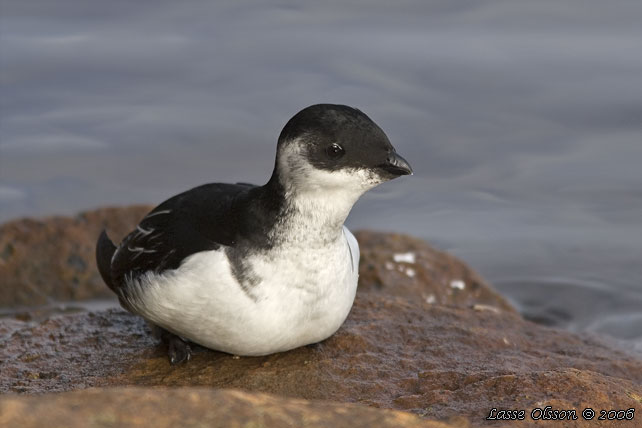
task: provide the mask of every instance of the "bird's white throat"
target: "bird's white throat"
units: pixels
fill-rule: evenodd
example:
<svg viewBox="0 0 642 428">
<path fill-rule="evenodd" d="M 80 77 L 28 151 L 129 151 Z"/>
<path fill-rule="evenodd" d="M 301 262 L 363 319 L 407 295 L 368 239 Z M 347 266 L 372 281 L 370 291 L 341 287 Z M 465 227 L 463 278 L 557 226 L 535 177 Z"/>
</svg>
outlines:
<svg viewBox="0 0 642 428">
<path fill-rule="evenodd" d="M 382 182 L 381 178 L 366 169 L 341 169 L 332 171 L 316 168 L 305 160 L 298 145 L 290 144 L 279 152 L 277 158 L 278 178 L 284 191 L 284 196 L 287 203 L 283 220 L 276 228 L 282 237 L 294 238 L 298 241 L 304 239 L 309 240 L 308 245 L 314 242 L 325 243 L 340 237 L 343 225 L 353 206 L 364 193 Z"/>
</svg>

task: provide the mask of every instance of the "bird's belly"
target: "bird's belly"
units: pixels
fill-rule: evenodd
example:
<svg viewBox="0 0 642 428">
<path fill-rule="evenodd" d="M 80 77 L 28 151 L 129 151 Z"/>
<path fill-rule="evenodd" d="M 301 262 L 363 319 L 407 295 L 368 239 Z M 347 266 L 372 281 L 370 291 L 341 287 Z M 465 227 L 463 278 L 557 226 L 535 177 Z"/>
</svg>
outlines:
<svg viewBox="0 0 642 428">
<path fill-rule="evenodd" d="M 358 276 L 346 245 L 315 254 L 311 252 L 294 258 L 298 263 L 283 263 L 278 260 L 293 260 L 290 254 L 279 254 L 280 258 L 260 256 L 251 261 L 255 272 L 262 280 L 248 289 L 237 282 L 226 256 L 221 250 L 198 253 L 190 257 L 176 270 L 157 275 L 146 275 L 138 285 L 140 292 L 132 305 L 134 310 L 150 321 L 185 338 L 209 348 L 239 355 L 264 355 L 318 342 L 332 335 L 341 325 L 349 313 L 355 295 Z M 319 256 L 332 268 L 315 269 Z"/>
</svg>

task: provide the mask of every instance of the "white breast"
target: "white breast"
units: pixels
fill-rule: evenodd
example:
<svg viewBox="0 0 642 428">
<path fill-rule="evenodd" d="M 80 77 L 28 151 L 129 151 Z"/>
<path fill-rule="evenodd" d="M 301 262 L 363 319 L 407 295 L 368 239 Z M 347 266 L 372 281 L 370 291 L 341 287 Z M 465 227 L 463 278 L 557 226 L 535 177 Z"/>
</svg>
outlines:
<svg viewBox="0 0 642 428">
<path fill-rule="evenodd" d="M 128 285 L 134 296 L 132 308 L 148 320 L 185 338 L 209 348 L 239 355 L 263 355 L 287 350 L 323 340 L 333 334 L 341 325 L 347 316 L 353 303 L 357 285 L 359 254 L 358 242 L 345 226 L 342 235 L 333 244 L 318 248 L 305 248 L 289 247 L 276 249 L 266 254 L 250 256 L 247 261 L 257 276 L 263 280 L 245 292 L 232 274 L 230 264 L 223 250 L 196 253 L 185 260 L 178 269 L 160 274 L 149 274 Z"/>
</svg>

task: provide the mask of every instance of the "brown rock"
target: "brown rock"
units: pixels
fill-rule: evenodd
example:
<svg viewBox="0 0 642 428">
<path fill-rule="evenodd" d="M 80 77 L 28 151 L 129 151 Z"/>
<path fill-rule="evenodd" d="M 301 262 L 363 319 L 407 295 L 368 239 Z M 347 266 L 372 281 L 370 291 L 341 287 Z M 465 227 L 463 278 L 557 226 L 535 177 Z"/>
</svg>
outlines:
<svg viewBox="0 0 642 428">
<path fill-rule="evenodd" d="M 497 308 L 507 311 L 514 311 L 510 304 L 469 267 L 451 255 L 434 249 L 424 241 L 407 235 L 366 231 L 359 231 L 354 234 L 359 242 L 361 251 L 359 291 L 370 291 L 416 299 L 433 303 L 471 307 L 478 304 L 478 308 L 490 309 Z"/>
<path fill-rule="evenodd" d="M 30 219 L 23 219 L 12 221 L 0 226 L 0 307 L 13 306 L 40 305 L 48 303 L 52 300 L 80 300 L 98 297 L 112 296 L 111 292 L 103 283 L 96 269 L 94 255 L 95 244 L 100 231 L 105 228 L 109 230 L 113 238 L 122 239 L 149 210 L 149 206 L 140 205 L 124 208 L 106 208 L 82 213 L 74 217 L 50 217 L 42 220 Z"/>
<path fill-rule="evenodd" d="M 524 425 L 531 425 L 530 413 L 534 408 L 576 409 L 579 419 L 568 421 L 539 421 L 538 426 L 584 426 L 580 413 L 586 407 L 601 409 L 635 409 L 638 420 L 642 411 L 642 361 L 595 338 L 542 327 L 521 319 L 507 303 L 465 265 L 448 255 L 431 249 L 422 241 L 399 235 L 359 232 L 362 253 L 361 276 L 355 307 L 338 333 L 322 343 L 266 357 L 236 358 L 227 354 L 200 349 L 188 364 L 170 367 L 164 349 L 151 338 L 143 320 L 118 309 L 53 317 L 40 322 L 29 315 L 0 319 L 0 392 L 39 393 L 75 390 L 98 386 L 154 386 L 236 388 L 255 393 L 271 393 L 298 399 L 327 400 L 409 411 L 428 418 L 445 419 L 459 418 L 458 425 L 501 426 L 515 424 L 485 420 L 491 409 L 524 409 L 528 415 Z M 84 298 L 109 293 L 93 267 L 93 243 L 104 226 L 116 240 L 125 235 L 147 211 L 149 206 L 123 209 L 106 209 L 85 213 L 74 219 L 20 220 L 0 227 L 0 305 L 41 303 L 51 297 L 59 299 Z M 0 426 L 33 415 L 54 415 L 59 408 L 62 420 L 69 420 L 71 412 L 81 412 L 97 424 L 120 426 L 119 409 L 136 424 L 137 409 L 154 409 L 148 417 L 168 409 L 168 419 L 191 413 L 170 412 L 172 401 L 191 410 L 197 397 L 208 397 L 197 414 L 208 421 L 207 404 L 214 400 L 209 409 L 245 409 L 248 418 L 228 423 L 280 424 L 283 420 L 252 419 L 275 409 L 297 425 L 299 421 L 316 421 L 322 404 L 211 390 L 126 390 L 32 397 L 1 397 Z M 329 414 L 352 414 L 353 407 L 338 408 L 326 403 Z M 641 426 L 634 421 L 620 421 L 617 426 Z M 610 426 L 595 419 L 590 426 Z M 388 421 L 381 413 L 377 420 Z"/>
<path fill-rule="evenodd" d="M 158 428 L 195 427 L 316 427 L 320 428 L 361 427 L 372 427 L 455 428 L 455 425 L 426 421 L 407 413 L 338 403 L 282 398 L 265 394 L 228 390 L 215 390 L 204 388 L 153 389 L 148 388 L 116 388 L 112 389 L 91 389 L 79 392 L 38 396 L 0 396 L 0 426 L 9 428 L 52 427 L 82 428 L 99 427 L 154 427 Z"/>
<path fill-rule="evenodd" d="M 51 217 L 40 220 L 28 219 L 16 220 L 0 226 L 0 307 L 13 306 L 42 305 L 52 300 L 80 300 L 98 297 L 114 297 L 103 283 L 97 271 L 94 256 L 95 243 L 101 230 L 106 229 L 113 240 L 118 243 L 140 220 L 152 207 L 140 205 L 120 208 L 104 208 L 82 213 L 75 217 Z M 511 311 L 505 300 L 468 267 L 450 255 L 435 250 L 423 241 L 404 235 L 363 231 L 356 234 L 359 240 L 362 254 L 360 266 L 360 290 L 377 291 L 447 304 L 468 305 L 483 303 Z M 416 259 L 414 263 L 395 262 L 394 255 L 412 253 Z M 463 286 L 464 290 L 452 287 L 453 281 L 459 281 L 456 285 Z"/>
<path fill-rule="evenodd" d="M 429 418 L 443 420 L 464 415 L 474 426 L 493 425 L 484 419 L 491 408 L 531 410 L 549 405 L 559 409 L 604 409 L 635 409 L 642 413 L 642 361 L 595 339 L 539 326 L 506 311 L 478 311 L 470 308 L 448 307 L 377 293 L 360 293 L 347 321 L 337 334 L 322 343 L 266 357 L 241 357 L 200 349 L 186 365 L 170 367 L 163 348 L 154 344 L 141 319 L 118 310 L 61 316 L 39 324 L 10 320 L 0 321 L 0 391 L 38 393 L 101 386 L 145 385 L 150 386 L 205 386 L 240 389 L 306 399 L 325 399 L 407 411 Z M 542 426 L 583 426 L 579 420 L 560 425 L 558 421 L 546 421 Z"/>
</svg>

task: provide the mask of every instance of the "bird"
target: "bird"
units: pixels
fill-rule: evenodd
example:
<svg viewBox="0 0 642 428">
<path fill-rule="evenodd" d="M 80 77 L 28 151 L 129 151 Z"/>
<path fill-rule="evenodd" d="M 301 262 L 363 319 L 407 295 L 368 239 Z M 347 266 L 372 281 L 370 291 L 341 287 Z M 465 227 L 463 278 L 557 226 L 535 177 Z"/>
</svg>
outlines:
<svg viewBox="0 0 642 428">
<path fill-rule="evenodd" d="M 335 104 L 316 104 L 299 111 L 286 124 L 278 137 L 274 169 L 266 184 L 230 183 L 204 184 L 170 198 L 150 211 L 117 247 L 102 230 L 96 245 L 96 263 L 102 279 L 115 294 L 124 309 L 145 319 L 166 346 L 171 365 L 183 363 L 192 357 L 192 344 L 238 356 L 258 356 L 272 354 L 323 341 L 335 333 L 346 319 L 355 299 L 360 252 L 357 240 L 344 224 L 351 209 L 360 196 L 379 184 L 413 172 L 409 164 L 395 149 L 382 129 L 362 111 L 348 106 Z"/>
</svg>

